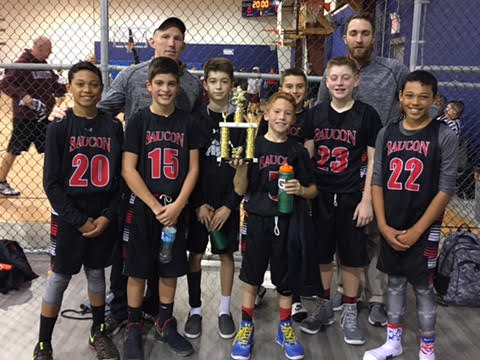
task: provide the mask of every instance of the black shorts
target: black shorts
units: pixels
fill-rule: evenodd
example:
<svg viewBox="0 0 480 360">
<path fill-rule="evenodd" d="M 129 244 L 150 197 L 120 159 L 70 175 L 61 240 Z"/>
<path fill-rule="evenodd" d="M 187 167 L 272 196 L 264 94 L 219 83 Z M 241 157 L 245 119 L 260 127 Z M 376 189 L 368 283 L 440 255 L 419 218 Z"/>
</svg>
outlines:
<svg viewBox="0 0 480 360">
<path fill-rule="evenodd" d="M 435 222 L 419 239 L 412 247 L 405 251 L 397 251 L 392 248 L 382 236 L 379 259 L 376 267 L 381 271 L 390 275 L 401 276 L 405 276 L 410 283 L 415 286 L 425 286 L 432 283 L 437 261 L 438 247 L 441 234 L 441 222 Z"/>
<path fill-rule="evenodd" d="M 275 217 L 271 216 L 261 216 L 250 213 L 248 217 L 248 230 L 246 246 L 246 250 L 243 256 L 239 279 L 253 286 L 260 286 L 263 282 L 265 272 L 270 262 L 271 278 L 272 282 L 280 292 L 289 290 L 288 283 L 287 241 L 288 237 L 289 217 L 283 216 L 278 217 L 277 227 L 279 231 L 279 236 L 275 235 L 274 231 L 275 227 Z"/>
<path fill-rule="evenodd" d="M 20 155 L 22 151 L 27 151 L 32 143 L 34 143 L 38 153 L 44 153 L 45 149 L 46 131 L 47 125 L 49 124 L 48 120 L 41 121 L 26 119 L 21 119 L 13 118 L 13 129 L 7 150 L 10 153 L 14 155 Z"/>
<path fill-rule="evenodd" d="M 319 258 L 319 264 L 329 264 L 333 261 L 336 250 L 341 264 L 348 267 L 363 267 L 368 265 L 369 261 L 367 250 L 367 236 L 366 227 L 358 228 L 353 220 L 353 215 L 357 206 L 361 199 L 362 193 L 335 194 L 324 192 L 319 192 L 318 196 L 312 201 L 312 209 L 314 225 L 316 230 L 316 237 L 318 242 Z"/>
<path fill-rule="evenodd" d="M 238 251 L 239 243 L 239 211 L 234 209 L 220 231 L 227 238 L 227 246 L 223 249 L 218 249 L 215 242 L 203 224 L 198 221 L 194 211 L 192 210 L 189 220 L 189 227 L 187 244 L 188 242 L 187 250 L 196 254 L 203 254 L 207 247 L 209 239 L 210 237 L 211 249 L 212 254 L 231 254 Z"/>
<path fill-rule="evenodd" d="M 144 279 L 151 278 L 153 273 L 157 272 L 160 277 L 169 278 L 174 278 L 182 276 L 186 274 L 188 269 L 186 251 L 186 229 L 184 217 L 184 212 L 181 213 L 176 224 L 177 231 L 173 247 L 173 253 L 171 262 L 167 264 L 160 263 L 158 259 L 159 252 L 161 248 L 161 232 L 163 225 L 157 220 L 149 207 L 135 195 L 131 195 L 131 207 L 127 212 L 123 235 L 123 240 L 128 243 L 123 254 L 126 259 L 126 266 L 125 273 L 129 276 Z"/>
<path fill-rule="evenodd" d="M 102 269 L 112 264 L 112 260 L 114 245 L 118 237 L 117 225 L 115 221 L 111 222 L 104 232 L 100 236 L 93 238 L 84 238 L 79 231 L 67 222 L 63 221 L 59 215 L 51 214 L 51 242 L 50 246 L 51 260 L 51 268 L 54 272 L 67 275 L 73 275 L 80 271 L 82 264 L 86 267 L 93 269 Z"/>
</svg>

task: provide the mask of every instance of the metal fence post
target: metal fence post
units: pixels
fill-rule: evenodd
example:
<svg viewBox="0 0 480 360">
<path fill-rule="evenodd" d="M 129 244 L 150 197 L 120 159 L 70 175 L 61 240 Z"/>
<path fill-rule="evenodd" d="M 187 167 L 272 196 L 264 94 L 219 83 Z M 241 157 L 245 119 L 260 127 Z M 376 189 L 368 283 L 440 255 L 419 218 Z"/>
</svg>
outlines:
<svg viewBox="0 0 480 360">
<path fill-rule="evenodd" d="M 109 16 L 108 12 L 109 8 L 108 4 L 108 0 L 100 0 L 101 6 L 100 26 L 101 40 L 101 66 L 102 78 L 104 85 L 104 92 L 107 91 L 110 85 L 108 68 L 109 60 Z"/>
</svg>

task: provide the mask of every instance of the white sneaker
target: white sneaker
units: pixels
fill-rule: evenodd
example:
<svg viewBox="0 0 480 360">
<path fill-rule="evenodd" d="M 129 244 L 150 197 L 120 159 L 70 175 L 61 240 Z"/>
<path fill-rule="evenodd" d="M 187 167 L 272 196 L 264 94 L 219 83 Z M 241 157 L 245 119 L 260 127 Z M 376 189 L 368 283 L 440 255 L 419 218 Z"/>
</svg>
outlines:
<svg viewBox="0 0 480 360">
<path fill-rule="evenodd" d="M 391 359 L 402 354 L 403 349 L 400 343 L 399 346 L 395 347 L 388 343 L 386 343 L 381 346 L 375 349 L 369 350 L 364 353 L 363 360 L 384 360 Z"/>
<path fill-rule="evenodd" d="M 12 188 L 8 183 L 8 182 L 4 181 L 6 182 L 0 182 L 0 194 L 4 196 L 18 196 L 20 195 L 20 191 Z"/>
<path fill-rule="evenodd" d="M 291 313 L 292 319 L 297 322 L 301 322 L 306 318 L 308 314 L 306 309 L 303 306 L 301 302 L 296 302 L 292 304 Z"/>
</svg>

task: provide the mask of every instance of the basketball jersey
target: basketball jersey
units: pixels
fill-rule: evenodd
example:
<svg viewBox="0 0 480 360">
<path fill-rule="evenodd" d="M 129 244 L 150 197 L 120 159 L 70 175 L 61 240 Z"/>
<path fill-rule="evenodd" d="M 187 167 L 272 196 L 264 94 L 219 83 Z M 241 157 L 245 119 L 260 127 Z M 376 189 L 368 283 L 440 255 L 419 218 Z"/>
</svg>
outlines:
<svg viewBox="0 0 480 360">
<path fill-rule="evenodd" d="M 247 192 L 249 200 L 245 204 L 245 210 L 250 213 L 265 216 L 276 216 L 281 214 L 278 211 L 278 177 L 279 167 L 286 162 L 293 166 L 296 180 L 297 178 L 303 186 L 308 186 L 314 182 L 313 175 L 313 168 L 307 152 L 305 148 L 294 140 L 289 137 L 286 142 L 280 143 L 275 143 L 268 140 L 264 137 L 257 137 L 255 141 L 255 156 L 259 162 L 249 164 L 248 175 L 248 187 Z"/>
<path fill-rule="evenodd" d="M 200 121 L 202 125 L 200 131 L 202 135 L 200 150 L 200 171 L 198 183 L 195 192 L 200 192 L 200 194 L 192 194 L 192 198 L 201 198 L 200 203 L 207 203 L 215 208 L 225 205 L 235 209 L 241 201 L 241 197 L 234 192 L 233 183 L 233 178 L 235 174 L 235 170 L 226 162 L 218 162 L 217 158 L 221 156 L 220 131 L 219 123 L 224 121 L 233 122 L 233 114 L 228 115 L 226 120 L 221 113 L 215 112 L 206 108 Z M 229 129 L 229 138 L 230 142 L 229 147 L 236 147 L 244 144 L 245 138 L 245 133 L 244 129 Z"/>
<path fill-rule="evenodd" d="M 62 182 L 65 193 L 73 197 L 83 195 L 104 194 L 116 188 L 120 175 L 123 132 L 121 123 L 108 113 L 99 110 L 98 115 L 93 119 L 88 119 L 75 116 L 71 108 L 67 113 L 65 119 L 54 122 L 49 125 L 47 133 L 46 152 L 46 159 L 44 169 L 44 179 L 46 185 L 55 178 Z"/>
<path fill-rule="evenodd" d="M 124 150 L 138 155 L 137 170 L 151 193 L 159 195 L 169 195 L 174 201 L 180 192 L 189 169 L 189 151 L 198 148 L 197 137 L 193 128 L 193 122 L 191 115 L 177 108 L 170 116 L 166 117 L 152 113 L 149 107 L 145 107 L 134 114 L 127 124 Z"/>
<path fill-rule="evenodd" d="M 385 213 L 389 226 L 398 229 L 408 229 L 418 221 L 438 192 L 438 182 L 440 167 L 440 152 L 438 140 L 438 135 L 440 123 L 432 120 L 426 127 L 410 135 L 406 135 L 401 132 L 398 123 L 391 124 L 386 127 L 383 147 L 377 151 L 382 151 L 382 174 L 384 181 L 384 201 Z"/>
<path fill-rule="evenodd" d="M 314 155 L 316 179 L 319 190 L 334 193 L 349 193 L 362 191 L 365 179 L 368 159 L 367 154 L 367 146 L 375 147 L 376 136 L 381 127 L 380 118 L 372 106 L 356 100 L 351 109 L 342 113 L 338 113 L 331 107 L 329 102 L 321 103 L 308 111 L 303 128 L 303 134 L 306 139 L 314 139 Z"/>
</svg>

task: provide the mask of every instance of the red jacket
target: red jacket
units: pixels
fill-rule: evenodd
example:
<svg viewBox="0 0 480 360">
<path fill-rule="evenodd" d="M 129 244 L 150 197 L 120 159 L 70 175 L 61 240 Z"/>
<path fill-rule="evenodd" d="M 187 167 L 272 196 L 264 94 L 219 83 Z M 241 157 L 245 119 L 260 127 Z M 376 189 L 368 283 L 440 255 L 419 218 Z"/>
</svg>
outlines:
<svg viewBox="0 0 480 360">
<path fill-rule="evenodd" d="M 13 102 L 13 110 L 14 118 L 23 119 L 35 119 L 35 113 L 26 106 L 20 106 L 19 101 L 27 94 L 34 98 L 41 100 L 46 106 L 49 113 L 55 104 L 55 97 L 61 97 L 66 93 L 66 89 L 65 85 L 58 82 L 58 76 L 51 70 L 34 70 L 12 69 L 6 69 L 4 78 L 0 83 L 0 90 L 12 98 Z M 40 61 L 31 54 L 31 50 L 27 49 L 15 63 L 46 63 L 46 61 Z"/>
</svg>

